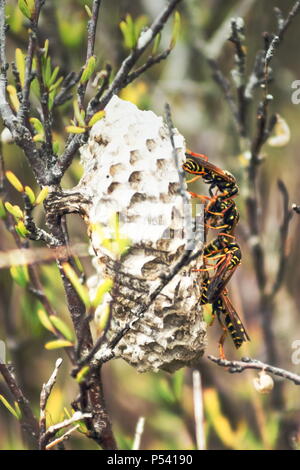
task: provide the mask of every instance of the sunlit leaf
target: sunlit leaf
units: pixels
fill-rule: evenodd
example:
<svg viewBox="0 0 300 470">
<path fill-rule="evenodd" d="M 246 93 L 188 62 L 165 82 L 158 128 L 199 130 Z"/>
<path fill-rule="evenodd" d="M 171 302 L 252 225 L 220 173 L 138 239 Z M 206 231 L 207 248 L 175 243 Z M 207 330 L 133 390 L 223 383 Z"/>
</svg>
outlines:
<svg viewBox="0 0 300 470">
<path fill-rule="evenodd" d="M 27 266 L 11 266 L 10 271 L 10 273 L 13 279 L 16 283 L 22 287 L 26 287 L 29 281 L 29 274 Z"/>
<path fill-rule="evenodd" d="M 93 299 L 92 304 L 95 308 L 102 303 L 105 295 L 107 293 L 110 291 L 113 285 L 113 280 L 111 279 L 106 279 L 101 283 L 96 292 L 95 298 Z"/>
<path fill-rule="evenodd" d="M 65 128 L 68 133 L 72 133 L 77 134 L 83 133 L 87 130 L 86 129 L 81 127 L 76 126 L 72 126 L 72 125 L 70 126 L 66 126 L 66 128 Z"/>
<path fill-rule="evenodd" d="M 51 315 L 49 318 L 51 322 L 58 331 L 68 340 L 72 342 L 74 340 L 74 336 L 72 332 L 62 319 L 54 315 Z"/>
<path fill-rule="evenodd" d="M 76 381 L 79 383 L 81 383 L 85 378 L 89 372 L 90 371 L 90 367 L 88 366 L 84 366 L 84 367 L 80 369 L 76 376 Z"/>
<path fill-rule="evenodd" d="M 30 233 L 25 226 L 24 222 L 21 220 L 19 220 L 17 224 L 18 225 L 15 225 L 16 232 L 17 232 L 19 236 L 23 238 L 27 238 L 27 237 Z"/>
<path fill-rule="evenodd" d="M 5 218 L 6 216 L 6 212 L 5 207 L 2 200 L 0 198 L 0 218 Z"/>
<path fill-rule="evenodd" d="M 95 123 L 102 119 L 105 115 L 105 111 L 103 110 L 101 110 L 94 114 L 91 119 L 90 119 L 88 123 L 88 127 L 92 127 Z"/>
<path fill-rule="evenodd" d="M 47 186 L 45 186 L 40 192 L 36 199 L 35 205 L 37 205 L 41 204 L 45 200 L 48 195 L 49 191 L 49 187 Z"/>
<path fill-rule="evenodd" d="M 5 398 L 3 395 L 0 395 L 0 400 L 2 403 L 11 414 L 17 419 L 19 419 L 19 417 L 18 413 L 10 404 Z"/>
<path fill-rule="evenodd" d="M 41 323 L 44 327 L 46 329 L 54 334 L 56 334 L 55 328 L 54 327 L 49 318 L 47 314 L 44 310 L 40 308 L 37 312 L 38 317 Z"/>
<path fill-rule="evenodd" d="M 15 52 L 15 61 L 17 69 L 19 73 L 20 81 L 22 87 L 24 87 L 25 81 L 25 58 L 23 52 L 20 50 L 22 49 L 17 48 Z"/>
<path fill-rule="evenodd" d="M 96 60 L 95 56 L 91 56 L 86 64 L 84 68 L 80 79 L 80 83 L 84 83 L 87 82 L 93 73 L 95 69 L 96 65 Z"/>
<path fill-rule="evenodd" d="M 17 91 L 15 87 L 11 85 L 9 85 L 7 86 L 7 90 L 9 97 L 10 101 L 12 105 L 12 106 L 16 112 L 18 111 L 20 107 L 20 103 L 17 95 Z"/>
<path fill-rule="evenodd" d="M 33 205 L 34 204 L 36 199 L 35 196 L 34 192 L 31 187 L 27 186 L 25 186 L 25 192 L 28 197 L 30 202 Z"/>
<path fill-rule="evenodd" d="M 76 273 L 71 266 L 67 263 L 63 263 L 63 269 L 67 277 L 73 286 L 79 296 L 84 304 L 88 309 L 90 306 L 90 301 L 88 291 L 86 287 L 87 286 L 82 285 Z"/>
<path fill-rule="evenodd" d="M 7 202 L 5 202 L 5 207 L 7 211 L 13 215 L 16 219 L 25 217 L 22 211 L 18 205 L 12 205 L 11 203 Z"/>
<path fill-rule="evenodd" d="M 19 192 L 24 192 L 24 188 L 23 185 L 14 173 L 10 171 L 6 171 L 5 174 L 7 179 L 15 189 Z"/>
<path fill-rule="evenodd" d="M 58 349 L 68 347 L 72 347 L 73 345 L 73 343 L 69 341 L 60 339 L 56 340 L 54 340 L 46 343 L 45 345 L 45 349 L 50 350 Z"/>
<path fill-rule="evenodd" d="M 170 45 L 171 49 L 172 48 L 174 47 L 178 39 L 180 33 L 181 21 L 180 15 L 178 11 L 176 11 L 174 15 L 174 19 L 172 31 L 172 35 Z"/>
</svg>

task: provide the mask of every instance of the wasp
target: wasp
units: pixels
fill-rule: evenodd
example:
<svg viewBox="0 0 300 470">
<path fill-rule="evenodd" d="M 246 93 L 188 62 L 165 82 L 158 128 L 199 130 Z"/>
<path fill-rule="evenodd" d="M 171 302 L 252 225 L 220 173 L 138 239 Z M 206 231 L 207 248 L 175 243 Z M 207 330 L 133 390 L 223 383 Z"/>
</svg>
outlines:
<svg viewBox="0 0 300 470">
<path fill-rule="evenodd" d="M 234 176 L 209 162 L 205 155 L 187 151 L 186 156 L 186 161 L 183 165 L 183 169 L 188 173 L 195 175 L 191 182 L 201 177 L 205 183 L 209 185 L 209 197 L 191 193 L 191 196 L 206 200 L 205 215 L 205 224 L 208 229 L 221 230 L 216 237 L 204 247 L 203 254 L 204 258 L 214 262 L 211 266 L 196 271 L 206 271 L 206 276 L 202 283 L 202 292 L 200 304 L 211 304 L 213 319 L 217 317 L 224 331 L 219 341 L 219 348 L 220 356 L 224 358 L 223 346 L 226 334 L 229 333 L 236 348 L 240 347 L 244 342 L 250 339 L 239 317 L 228 296 L 227 285 L 235 271 L 241 262 L 241 250 L 235 239 L 234 232 L 239 219 L 239 214 L 233 198 L 237 196 L 239 190 Z M 207 273 L 211 269 L 215 272 L 210 278 Z"/>
</svg>

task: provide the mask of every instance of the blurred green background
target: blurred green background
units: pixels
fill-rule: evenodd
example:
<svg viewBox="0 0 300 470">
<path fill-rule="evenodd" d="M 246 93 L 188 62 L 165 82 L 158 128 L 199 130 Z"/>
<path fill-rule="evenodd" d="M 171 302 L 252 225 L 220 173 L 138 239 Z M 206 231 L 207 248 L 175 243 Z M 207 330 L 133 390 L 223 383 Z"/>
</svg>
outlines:
<svg viewBox="0 0 300 470">
<path fill-rule="evenodd" d="M 243 193 L 245 186 L 245 159 L 240 153 L 236 134 L 228 107 L 205 59 L 203 46 L 216 52 L 218 64 L 228 78 L 234 65 L 233 45 L 226 40 L 230 18 L 243 15 L 245 22 L 249 72 L 252 66 L 255 54 L 262 45 L 262 31 L 274 31 L 277 22 L 271 6 L 279 5 L 286 14 L 295 2 L 288 1 L 185 0 L 180 8 L 182 23 L 180 38 L 170 56 L 120 93 L 121 97 L 162 116 L 165 103 L 170 102 L 174 124 L 185 137 L 189 148 L 208 155 L 212 162 L 230 171 L 237 177 L 242 195 L 236 200 L 241 214 L 237 235 L 243 249 L 243 262 L 229 285 L 233 302 L 244 321 L 252 341 L 236 353 L 229 339 L 225 347 L 228 358 L 249 356 L 265 360 L 265 348 L 261 327 L 258 292 L 250 253 L 245 234 L 247 230 Z M 202 376 L 205 411 L 205 430 L 208 449 L 300 449 L 300 414 L 298 389 L 291 382 L 284 385 L 284 403 L 280 409 L 273 406 L 271 395 L 259 395 L 252 386 L 254 372 L 232 375 L 203 358 L 198 366 Z M 111 362 L 104 367 L 104 383 L 107 401 L 119 445 L 122 449 L 130 448 L 138 419 L 142 415 L 146 419 L 141 449 L 194 449 L 195 445 L 191 370 L 180 370 L 173 377 L 163 373 L 141 375 L 121 360 Z M 271 282 L 276 271 L 282 208 L 276 180 L 282 179 L 288 188 L 291 202 L 300 203 L 299 146 L 300 105 L 291 104 L 292 82 L 300 78 L 299 44 L 300 38 L 300 15 L 290 29 L 273 62 L 274 78 L 269 91 L 275 96 L 270 109 L 280 114 L 290 126 L 291 137 L 287 146 L 278 149 L 265 145 L 264 150 L 265 159 L 259 170 L 260 216 L 260 231 L 266 254 L 268 281 Z M 37 316 L 38 302 L 12 279 L 8 268 L 0 271 L 0 338 L 7 343 L 8 358 L 14 365 L 18 379 L 38 414 L 41 384 L 48 379 L 60 351 L 46 351 L 43 346 L 52 337 L 41 325 Z M 83 6 L 91 1 L 69 0 L 47 2 L 41 20 L 41 32 L 50 42 L 49 48 L 53 64 L 61 66 L 61 71 L 79 70 L 84 61 L 87 17 Z M 289 260 L 284 284 L 277 297 L 272 319 L 280 361 L 278 366 L 300 373 L 300 364 L 292 364 L 292 343 L 300 338 L 299 314 L 300 306 L 299 280 L 300 276 L 299 216 L 295 215 L 291 223 L 288 242 Z M 119 23 L 129 12 L 134 18 L 145 14 L 150 20 L 160 13 L 164 0 L 121 0 L 102 3 L 96 46 L 98 70 L 109 60 L 115 71 L 128 52 L 123 46 Z M 65 417 L 64 410 L 75 397 L 77 385 L 69 376 L 69 365 L 66 357 L 48 407 L 48 423 L 54 423 Z M 39 266 L 44 286 L 57 311 L 70 324 L 62 287 L 55 263 Z M 15 1 L 10 1 L 8 59 L 13 60 L 16 46 L 26 51 L 27 33 L 22 14 L 17 10 Z M 0 449 L 21 449 L 22 445 L 17 420 L 0 404 Z M 15 146 L 3 145 L 2 149 L 7 169 L 13 170 L 23 183 L 36 187 L 32 175 L 20 150 Z M 87 241 L 84 225 L 76 215 L 68 218 L 72 243 Z M 72 116 L 72 102 L 64 106 L 55 124 L 57 134 L 65 138 L 64 128 Z M 217 355 L 217 344 L 221 331 L 216 321 L 208 331 L 208 353 Z M 93 443 L 77 432 L 70 440 L 66 447 L 78 449 L 96 448 Z M 80 177 L 81 167 L 75 160 L 64 179 L 64 187 L 73 187 Z M 0 251 L 6 251 L 15 248 L 13 240 L 0 222 Z M 4 200 L 20 202 L 15 192 L 6 184 Z M 170 21 L 163 32 L 162 45 L 168 45 L 171 28 Z M 0 379 L 0 393 L 10 400 L 6 387 Z M 43 224 L 43 213 L 36 211 L 36 220 Z M 93 272 L 89 261 L 85 260 L 87 274 Z M 207 188 L 199 183 L 199 192 L 205 193 Z M 255 125 L 255 111 L 251 117 Z"/>
</svg>

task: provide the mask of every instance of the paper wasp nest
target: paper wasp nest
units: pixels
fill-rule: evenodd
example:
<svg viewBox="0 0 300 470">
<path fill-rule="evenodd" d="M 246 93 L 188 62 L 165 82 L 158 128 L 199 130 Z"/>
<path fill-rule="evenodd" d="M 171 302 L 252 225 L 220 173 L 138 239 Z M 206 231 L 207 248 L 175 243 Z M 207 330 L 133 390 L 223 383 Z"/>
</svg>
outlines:
<svg viewBox="0 0 300 470">
<path fill-rule="evenodd" d="M 184 225 L 182 196 L 178 192 L 179 178 L 173 155 L 168 129 L 161 118 L 150 111 L 141 111 L 133 104 L 115 97 L 107 104 L 105 117 L 93 126 L 88 143 L 81 150 L 81 160 L 85 173 L 76 189 L 91 200 L 87 212 L 88 224 L 100 224 L 109 236 L 112 214 L 119 213 L 121 234 L 130 239 L 130 249 L 122 258 L 116 274 L 113 255 L 103 247 L 96 232 L 91 231 L 91 245 L 96 256 L 94 262 L 97 274 L 88 281 L 92 290 L 106 277 L 114 278 L 117 293 L 112 302 L 112 322 L 109 332 L 109 339 L 134 317 L 135 313 L 149 301 L 149 295 L 161 281 L 161 273 L 168 273 L 183 254 L 186 243 L 183 234 Z M 200 290 L 199 273 L 190 272 L 200 261 L 196 260 L 177 274 L 163 289 L 140 319 L 135 323 L 115 348 L 116 357 L 121 357 L 140 371 L 164 369 L 171 372 L 183 366 L 193 364 L 202 356 L 205 346 L 205 326 L 199 304 Z M 184 138 L 175 130 L 175 142 L 181 165 L 183 161 L 185 148 Z M 198 249 L 202 247 L 199 241 Z"/>
</svg>

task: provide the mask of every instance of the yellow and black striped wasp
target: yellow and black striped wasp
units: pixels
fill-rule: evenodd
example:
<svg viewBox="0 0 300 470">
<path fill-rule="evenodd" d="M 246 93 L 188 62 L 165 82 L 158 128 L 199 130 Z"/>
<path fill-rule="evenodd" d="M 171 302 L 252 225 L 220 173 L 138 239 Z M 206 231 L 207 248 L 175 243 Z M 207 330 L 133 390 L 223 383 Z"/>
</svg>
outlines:
<svg viewBox="0 0 300 470">
<path fill-rule="evenodd" d="M 209 162 L 205 155 L 186 151 L 186 161 L 183 165 L 183 169 L 188 173 L 195 175 L 191 182 L 201 177 L 205 183 L 209 185 L 209 197 L 191 193 L 195 197 L 206 200 L 205 215 L 205 224 L 207 228 L 220 230 L 217 236 L 204 247 L 203 253 L 204 259 L 215 263 L 198 271 L 206 271 L 206 277 L 202 282 L 202 295 L 200 301 L 201 305 L 212 304 L 212 318 L 217 317 L 224 331 L 219 341 L 220 356 L 224 358 L 223 342 L 228 331 L 236 348 L 240 347 L 244 342 L 250 339 L 238 315 L 229 298 L 226 286 L 237 268 L 241 262 L 241 250 L 235 239 L 234 232 L 239 219 L 239 214 L 233 198 L 238 195 L 238 187 L 234 176 Z M 210 278 L 207 272 L 211 269 L 215 272 Z"/>
</svg>

